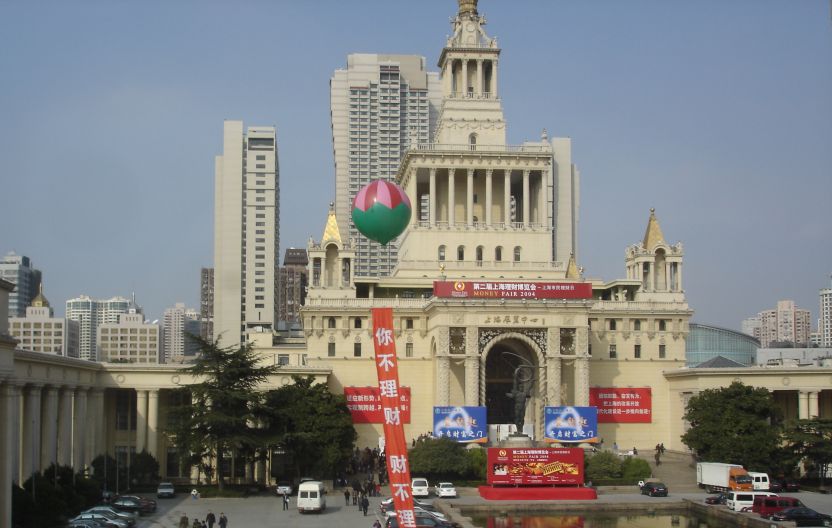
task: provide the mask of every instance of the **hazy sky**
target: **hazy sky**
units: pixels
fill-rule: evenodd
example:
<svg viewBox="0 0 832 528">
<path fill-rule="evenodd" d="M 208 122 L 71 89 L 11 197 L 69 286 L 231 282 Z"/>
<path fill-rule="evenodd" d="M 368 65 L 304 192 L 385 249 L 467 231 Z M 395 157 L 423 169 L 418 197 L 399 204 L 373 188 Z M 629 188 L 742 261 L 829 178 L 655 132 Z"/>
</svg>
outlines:
<svg viewBox="0 0 832 528">
<path fill-rule="evenodd" d="M 135 294 L 151 319 L 176 302 L 198 307 L 200 266 L 212 266 L 213 158 L 221 152 L 223 119 L 243 119 L 246 125 L 275 125 L 278 129 L 281 189 L 281 251 L 321 236 L 334 186 L 328 83 L 334 69 L 345 67 L 349 52 L 423 54 L 433 71 L 457 6 L 453 0 L 249 1 L 3 1 L 0 5 L 0 251 L 29 255 L 44 275 L 45 293 L 60 314 L 66 299 L 82 294 L 100 297 Z M 624 249 L 642 238 L 651 207 L 655 207 L 667 240 L 685 244 L 684 282 L 695 321 L 738 328 L 742 319 L 788 298 L 817 316 L 819 288 L 829 287 L 832 268 L 832 23 L 829 0 L 581 1 L 481 0 L 479 5 L 502 48 L 500 82 L 510 144 L 539 139 L 541 131 L 573 138 L 573 159 L 582 171 L 579 258 L 587 276 L 612 280 L 624 276 Z"/>
</svg>

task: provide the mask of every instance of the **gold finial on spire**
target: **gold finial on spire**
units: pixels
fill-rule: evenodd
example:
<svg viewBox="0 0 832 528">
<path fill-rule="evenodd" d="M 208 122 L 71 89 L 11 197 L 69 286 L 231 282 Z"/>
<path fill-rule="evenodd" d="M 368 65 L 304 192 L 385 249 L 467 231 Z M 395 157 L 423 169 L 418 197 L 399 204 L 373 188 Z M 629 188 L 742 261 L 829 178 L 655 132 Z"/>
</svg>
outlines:
<svg viewBox="0 0 832 528">
<path fill-rule="evenodd" d="M 39 292 L 37 296 L 33 299 L 30 306 L 35 307 L 49 307 L 50 305 L 48 301 L 43 294 L 43 283 L 41 282 L 39 286 Z"/>
<path fill-rule="evenodd" d="M 334 242 L 342 246 L 342 241 L 336 218 L 334 207 L 334 203 L 330 202 L 329 212 L 325 230 L 322 237 L 321 244 L 323 246 L 328 242 Z"/>
<path fill-rule="evenodd" d="M 577 280 L 581 278 L 581 272 L 578 267 L 575 260 L 574 253 L 570 253 L 570 257 L 567 266 L 566 274 L 566 278 L 569 279 Z"/>
<path fill-rule="evenodd" d="M 660 226 L 655 214 L 655 208 L 650 208 L 650 216 L 643 241 L 643 246 L 646 250 L 650 251 L 659 245 L 667 245 Z"/>
<path fill-rule="evenodd" d="M 459 9 L 458 14 L 461 15 L 469 14 L 476 15 L 478 14 L 477 9 L 477 0 L 458 0 Z"/>
</svg>

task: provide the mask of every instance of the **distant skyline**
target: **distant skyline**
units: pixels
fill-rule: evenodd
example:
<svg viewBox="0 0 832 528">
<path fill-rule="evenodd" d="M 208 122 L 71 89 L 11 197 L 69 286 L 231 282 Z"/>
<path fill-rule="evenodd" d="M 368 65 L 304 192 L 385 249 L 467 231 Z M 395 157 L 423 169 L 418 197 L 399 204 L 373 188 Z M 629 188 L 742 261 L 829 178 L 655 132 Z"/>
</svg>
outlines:
<svg viewBox="0 0 832 528">
<path fill-rule="evenodd" d="M 3 213 L 0 253 L 26 254 L 43 273 L 45 295 L 60 314 L 66 300 L 83 294 L 100 298 L 135 295 L 151 321 L 177 302 L 199 307 L 200 268 L 213 266 L 213 158 L 222 152 L 223 119 L 242 119 L 246 126 L 276 125 L 281 179 L 281 261 L 287 247 L 305 247 L 309 236 L 320 240 L 335 183 L 329 110 L 329 79 L 351 53 L 422 54 L 433 72 L 458 3 L 454 1 L 268 2 L 151 2 L 5 2 L 0 13 L 0 73 L 0 209 Z M 818 318 L 818 290 L 829 287 L 832 270 L 832 23 L 828 0 L 740 0 L 733 2 L 593 1 L 589 2 L 480 0 L 479 8 L 502 49 L 499 78 L 510 144 L 539 139 L 541 132 L 573 138 L 573 159 L 581 171 L 578 261 L 588 277 L 609 281 L 624 277 L 624 248 L 641 239 L 653 206 L 668 242 L 684 243 L 684 284 L 694 321 L 739 329 L 743 320 L 788 298 Z"/>
</svg>

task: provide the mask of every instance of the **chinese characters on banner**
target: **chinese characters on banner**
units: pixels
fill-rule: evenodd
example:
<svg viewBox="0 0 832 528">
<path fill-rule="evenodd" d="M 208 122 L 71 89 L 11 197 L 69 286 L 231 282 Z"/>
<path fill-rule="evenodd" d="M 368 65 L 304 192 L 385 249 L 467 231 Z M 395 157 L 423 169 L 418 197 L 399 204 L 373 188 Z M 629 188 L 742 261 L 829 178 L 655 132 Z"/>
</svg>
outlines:
<svg viewBox="0 0 832 528">
<path fill-rule="evenodd" d="M 407 454 L 407 445 L 404 435 L 398 373 L 398 365 L 393 328 L 393 314 L 391 308 L 373 308 L 372 313 L 375 359 L 382 410 L 386 460 L 390 485 L 399 526 L 405 528 L 416 528 L 411 489 L 410 469 Z"/>
<path fill-rule="evenodd" d="M 384 418 L 382 410 L 380 392 L 378 387 L 361 387 L 349 386 L 344 388 L 344 395 L 354 423 L 376 423 L 380 424 L 384 422 Z M 405 425 L 410 423 L 410 387 L 399 387 L 400 408 L 402 412 L 402 421 Z"/>
<path fill-rule="evenodd" d="M 549 442 L 588 442 L 593 443 L 598 441 L 597 428 L 597 414 L 596 407 L 546 406 L 544 410 L 545 420 L 545 440 Z"/>
<path fill-rule="evenodd" d="M 447 405 L 443 407 L 434 407 L 434 420 L 433 435 L 438 438 L 447 438 L 462 443 L 484 443 L 488 441 L 487 426 L 487 407 L 463 406 L 452 407 Z"/>
<path fill-rule="evenodd" d="M 533 282 L 476 281 L 434 281 L 434 296 L 441 298 L 486 298 L 509 299 L 515 298 L 538 299 L 587 299 L 592 298 L 592 283 L 567 283 Z"/>
<path fill-rule="evenodd" d="M 487 483 L 493 485 L 580 485 L 584 483 L 584 450 L 579 448 L 488 448 L 487 455 Z"/>
<path fill-rule="evenodd" d="M 598 423 L 652 423 L 652 400 L 650 387 L 640 388 L 596 388 L 590 388 L 590 405 L 597 407 Z"/>
</svg>

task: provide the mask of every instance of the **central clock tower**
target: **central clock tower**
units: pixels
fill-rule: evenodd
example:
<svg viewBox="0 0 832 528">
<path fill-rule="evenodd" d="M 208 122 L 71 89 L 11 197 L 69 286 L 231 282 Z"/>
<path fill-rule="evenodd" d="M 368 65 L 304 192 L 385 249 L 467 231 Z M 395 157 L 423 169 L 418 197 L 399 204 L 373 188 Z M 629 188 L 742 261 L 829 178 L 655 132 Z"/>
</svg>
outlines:
<svg viewBox="0 0 832 528">
<path fill-rule="evenodd" d="M 497 76 L 500 51 L 496 39 L 488 36 L 484 31 L 485 17 L 477 13 L 477 0 L 459 0 L 459 12 L 451 19 L 453 34 L 448 39 L 439 59 L 439 65 L 442 76 L 443 102 L 436 134 L 436 143 L 448 144 L 485 145 L 505 145 L 505 122 L 498 91 Z"/>
</svg>

